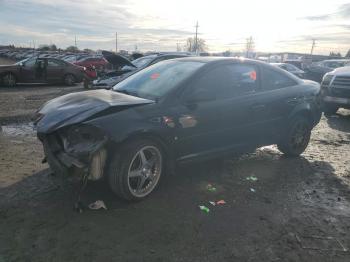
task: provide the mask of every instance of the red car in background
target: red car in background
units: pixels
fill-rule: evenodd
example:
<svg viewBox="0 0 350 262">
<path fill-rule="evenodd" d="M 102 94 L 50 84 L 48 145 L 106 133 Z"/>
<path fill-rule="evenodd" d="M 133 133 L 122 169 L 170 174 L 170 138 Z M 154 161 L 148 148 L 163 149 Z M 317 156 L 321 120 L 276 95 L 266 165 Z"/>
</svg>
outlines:
<svg viewBox="0 0 350 262">
<path fill-rule="evenodd" d="M 89 67 L 93 67 L 97 69 L 97 70 L 101 70 L 105 68 L 107 66 L 108 62 L 102 57 L 85 57 L 73 63 L 76 65 L 77 65 L 88 68 Z"/>
</svg>

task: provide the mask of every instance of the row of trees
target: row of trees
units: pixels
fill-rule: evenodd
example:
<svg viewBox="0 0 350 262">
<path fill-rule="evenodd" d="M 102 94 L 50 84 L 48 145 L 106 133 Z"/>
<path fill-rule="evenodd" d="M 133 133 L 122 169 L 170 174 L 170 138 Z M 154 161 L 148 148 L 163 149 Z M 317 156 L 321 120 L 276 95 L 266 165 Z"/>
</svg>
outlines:
<svg viewBox="0 0 350 262">
<path fill-rule="evenodd" d="M 191 37 L 186 40 L 186 43 L 184 47 L 184 50 L 188 52 L 203 52 L 207 51 L 207 46 L 205 40 L 201 38 L 198 38 L 196 42 L 195 37 Z M 75 52 L 79 52 L 80 50 L 75 46 L 70 46 L 63 50 L 58 48 L 55 44 L 50 44 L 52 45 L 40 45 L 38 49 L 38 50 L 45 51 L 60 51 Z M 253 38 L 248 38 L 246 46 L 247 52 L 250 52 L 254 47 L 254 43 L 252 39 Z M 341 53 L 339 52 L 332 52 L 334 51 L 330 52 L 329 56 L 334 57 L 342 57 Z M 350 48 L 349 50 L 345 56 L 345 58 L 350 58 Z M 87 52 L 92 52 L 92 50 L 90 49 L 85 49 L 82 51 Z"/>
<path fill-rule="evenodd" d="M 72 53 L 81 51 L 75 46 L 69 46 L 65 49 L 56 48 L 58 47 L 54 44 L 50 44 L 52 45 L 40 45 L 38 49 L 38 50 L 43 51 L 59 51 L 74 52 Z M 92 50 L 90 49 L 83 49 L 82 51 L 87 52 L 92 52 Z"/>
</svg>

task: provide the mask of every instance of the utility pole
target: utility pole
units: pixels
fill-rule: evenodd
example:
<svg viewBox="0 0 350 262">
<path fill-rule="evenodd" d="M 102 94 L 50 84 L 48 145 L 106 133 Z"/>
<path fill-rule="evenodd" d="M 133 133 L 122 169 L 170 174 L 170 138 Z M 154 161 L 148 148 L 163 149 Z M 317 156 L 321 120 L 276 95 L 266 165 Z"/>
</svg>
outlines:
<svg viewBox="0 0 350 262">
<path fill-rule="evenodd" d="M 196 26 L 195 39 L 195 44 L 194 48 L 196 55 L 198 52 L 198 30 L 199 24 L 198 26 L 198 21 L 197 22 L 196 24 L 195 28 Z"/>
<path fill-rule="evenodd" d="M 118 51 L 118 46 L 117 35 L 117 31 L 116 33 L 116 54 Z"/>
<path fill-rule="evenodd" d="M 77 43 L 76 34 L 75 36 L 75 45 L 77 51 Z"/>
<path fill-rule="evenodd" d="M 313 55 L 313 51 L 315 46 L 316 46 L 316 39 L 312 39 L 312 43 L 311 52 L 310 51 L 311 57 Z"/>
<path fill-rule="evenodd" d="M 246 57 L 249 58 L 250 51 L 253 49 L 254 45 L 253 39 L 251 35 L 250 37 L 246 39 Z"/>
</svg>

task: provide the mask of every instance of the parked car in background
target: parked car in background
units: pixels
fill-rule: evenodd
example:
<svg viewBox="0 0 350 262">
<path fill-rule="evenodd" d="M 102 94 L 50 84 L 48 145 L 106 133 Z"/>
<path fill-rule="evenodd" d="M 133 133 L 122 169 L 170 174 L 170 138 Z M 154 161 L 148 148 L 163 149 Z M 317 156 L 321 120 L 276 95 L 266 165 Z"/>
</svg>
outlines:
<svg viewBox="0 0 350 262">
<path fill-rule="evenodd" d="M 79 59 L 75 62 L 72 62 L 76 65 L 84 67 L 94 67 L 98 70 L 102 70 L 103 69 L 107 66 L 108 62 L 102 57 L 94 57 L 88 56 Z"/>
<path fill-rule="evenodd" d="M 128 76 L 136 72 L 137 71 L 162 61 L 171 59 L 185 57 L 189 56 L 185 54 L 180 54 L 172 53 L 170 54 L 164 53 L 149 55 L 141 57 L 132 61 L 130 61 L 124 57 L 119 55 L 104 51 L 103 53 L 107 61 L 115 67 L 121 69 L 111 71 L 107 73 L 101 77 L 93 81 L 93 87 L 98 88 L 104 88 L 108 89 L 113 87 L 116 84 Z"/>
<path fill-rule="evenodd" d="M 318 62 L 313 63 L 307 67 L 307 74 L 308 78 L 313 80 L 316 81 L 321 82 L 324 75 L 329 72 L 332 71 L 337 68 L 346 66 L 346 65 L 350 63 L 350 59 L 334 59 L 330 60 L 326 60 Z"/>
<path fill-rule="evenodd" d="M 306 73 L 302 70 L 291 64 L 285 63 L 271 63 L 271 64 L 280 68 L 287 71 L 300 78 L 304 78 L 305 74 Z"/>
<path fill-rule="evenodd" d="M 114 192 L 125 200 L 140 200 L 147 196 L 155 189 L 164 173 L 176 165 L 196 159 L 206 159 L 232 153 L 243 153 L 264 145 L 277 144 L 280 151 L 289 156 L 298 156 L 303 153 L 309 142 L 311 130 L 320 121 L 320 110 L 318 100 L 320 89 L 319 84 L 309 80 L 303 80 L 267 63 L 251 60 L 227 58 L 201 57 L 191 57 L 164 61 L 154 64 L 135 73 L 116 85 L 112 90 L 95 90 L 70 94 L 56 98 L 46 104 L 38 111 L 36 123 L 38 138 L 42 141 L 47 161 L 52 169 L 57 175 L 78 173 L 87 179 L 96 180 L 105 178 Z"/>
<path fill-rule="evenodd" d="M 16 63 L 12 65 L 0 66 L 0 76 L 1 84 L 5 86 L 12 87 L 19 83 L 63 83 L 67 85 L 72 85 L 79 82 L 82 82 L 84 75 L 84 68 L 71 64 L 59 59 L 51 58 L 32 57 L 21 61 Z"/>
<path fill-rule="evenodd" d="M 332 115 L 336 113 L 339 108 L 345 108 L 350 109 L 350 66 L 345 67 L 341 67 L 334 70 L 326 74 L 323 78 L 321 85 L 321 92 L 323 100 L 324 106 L 324 111 L 326 115 Z"/>
</svg>

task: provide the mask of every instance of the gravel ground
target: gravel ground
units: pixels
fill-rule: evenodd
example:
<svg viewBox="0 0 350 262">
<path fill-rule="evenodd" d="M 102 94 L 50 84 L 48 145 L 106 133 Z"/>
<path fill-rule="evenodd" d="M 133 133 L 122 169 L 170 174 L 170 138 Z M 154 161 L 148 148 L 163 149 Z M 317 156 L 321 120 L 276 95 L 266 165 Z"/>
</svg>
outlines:
<svg viewBox="0 0 350 262">
<path fill-rule="evenodd" d="M 313 132 L 311 142 L 306 152 L 300 158 L 286 158 L 273 146 L 261 148 L 250 154 L 201 163 L 196 163 L 179 168 L 175 175 L 163 178 L 157 191 L 144 201 L 132 204 L 121 201 L 112 194 L 104 182 L 89 183 L 83 199 L 87 204 L 101 198 L 109 210 L 87 210 L 80 214 L 71 210 L 75 199 L 76 182 L 63 183 L 51 175 L 47 165 L 40 162 L 43 157 L 42 147 L 35 137 L 28 120 L 35 110 L 47 100 L 64 93 L 81 90 L 80 86 L 70 88 L 54 87 L 20 87 L 12 90 L 0 89 L 0 122 L 3 126 L 0 135 L 0 261 L 189 261 L 350 261 L 350 192 L 350 112 L 342 109 L 335 117 L 323 118 Z M 213 206 L 207 201 L 217 201 L 222 199 L 227 203 L 221 206 Z M 198 205 L 205 205 L 210 208 L 209 214 L 199 210 Z M 218 189 L 211 193 L 207 188 L 209 183 Z M 258 181 L 247 181 L 247 176 L 256 176 Z"/>
</svg>

